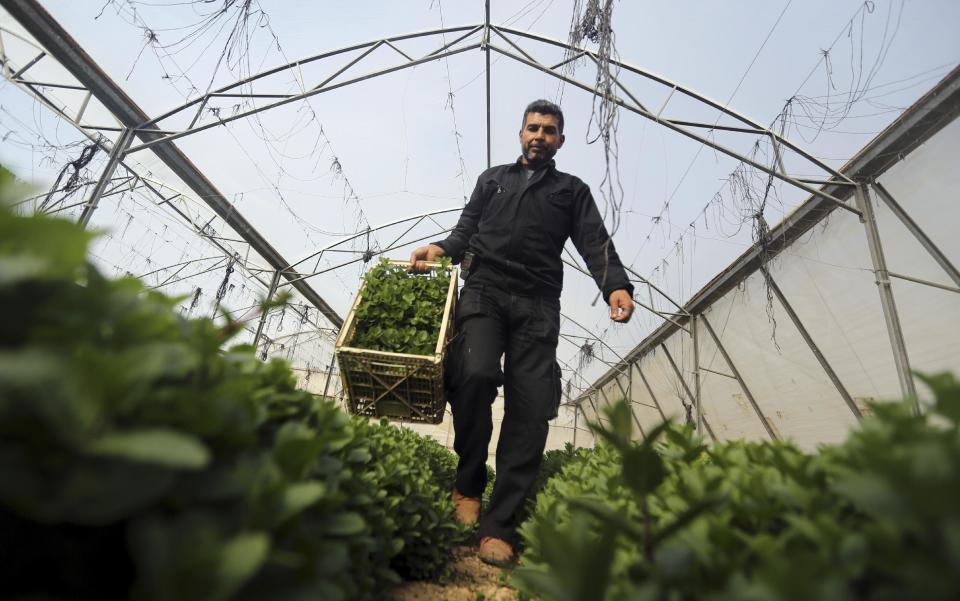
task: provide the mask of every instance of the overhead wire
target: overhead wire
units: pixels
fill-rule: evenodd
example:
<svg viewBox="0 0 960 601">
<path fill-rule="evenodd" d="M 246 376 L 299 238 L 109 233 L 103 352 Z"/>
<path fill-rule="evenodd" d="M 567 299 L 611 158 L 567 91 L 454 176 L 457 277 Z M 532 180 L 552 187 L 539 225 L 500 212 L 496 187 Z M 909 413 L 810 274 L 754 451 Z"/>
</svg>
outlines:
<svg viewBox="0 0 960 601">
<path fill-rule="evenodd" d="M 220 0 L 222 8 L 209 13 L 201 13 L 201 21 L 186 26 L 166 29 L 153 29 L 134 6 L 133 0 L 108 0 L 104 7 L 111 5 L 118 6 L 118 14 L 125 15 L 130 23 L 148 32 L 186 32 L 180 39 L 164 44 L 154 35 L 148 43 L 158 49 L 158 61 L 168 60 L 197 93 L 202 93 L 186 72 L 199 61 L 199 56 L 185 69 L 180 67 L 173 55 L 178 54 L 191 46 L 205 34 L 214 32 L 205 48 L 209 48 L 228 24 L 232 22 L 231 29 L 207 86 L 207 93 L 211 89 L 221 65 L 225 62 L 231 71 L 238 70 L 237 75 L 242 78 L 252 74 L 249 59 L 252 37 L 251 30 L 265 29 L 271 37 L 271 44 L 287 62 L 291 62 L 284 52 L 278 36 L 270 25 L 269 16 L 256 0 Z M 360 227 L 369 227 L 369 223 L 354 187 L 344 172 L 340 159 L 333 155 L 331 165 L 334 176 L 344 181 L 345 199 L 356 204 Z M 291 176 L 275 158 L 275 153 L 284 154 L 275 149 L 269 142 L 270 136 L 259 115 L 255 113 L 254 120 L 263 132 L 261 139 L 266 142 L 269 156 L 287 176 Z M 304 99 L 309 112 L 309 120 L 315 122 L 319 129 L 318 138 L 322 137 L 325 141 L 324 148 L 333 148 L 308 99 Z M 205 0 L 157 4 L 151 6 L 202 6 L 211 4 Z M 231 22 L 229 12 L 233 8 L 237 9 L 235 17 Z M 207 110 L 212 113 L 218 112 L 220 108 L 211 106 Z M 309 223 L 300 216 L 295 216 L 299 223 Z M 222 21 L 220 28 L 214 31 L 214 23 Z M 255 26 L 251 28 L 251 21 L 256 18 Z M 165 70 L 165 79 L 169 79 L 169 72 Z M 284 136 L 272 136 L 275 141 Z M 126 11 L 122 10 L 125 4 L 130 8 Z"/>
<path fill-rule="evenodd" d="M 853 101 L 844 105 L 838 113 L 841 119 L 866 117 L 871 115 L 851 115 L 851 107 L 855 102 L 869 99 L 868 91 L 877 88 L 872 84 L 887 53 L 898 28 L 902 16 L 903 6 L 901 2 L 897 15 L 896 23 L 891 26 L 891 20 L 892 6 L 888 12 L 888 16 L 884 28 L 876 58 L 873 64 L 867 68 L 867 74 L 863 77 L 854 77 L 853 92 L 847 94 Z M 681 257 L 684 251 L 683 244 L 683 239 L 689 236 L 692 241 L 704 237 L 697 234 L 696 225 L 701 218 L 707 223 L 707 213 L 713 208 L 717 214 L 715 221 L 720 225 L 724 222 L 723 215 L 730 215 L 729 211 L 721 211 L 724 201 L 723 190 L 738 181 L 738 174 L 742 183 L 746 183 L 743 179 L 743 164 L 724 181 L 720 189 L 690 221 L 688 226 L 682 229 L 680 236 L 667 245 L 671 250 L 670 255 Z M 829 52 L 841 38 L 844 32 L 852 32 L 853 24 L 858 17 L 862 18 L 868 13 L 873 11 L 873 3 L 868 1 L 860 5 L 844 26 L 827 51 L 822 51 L 820 59 L 808 75 L 798 87 L 795 97 L 807 82 L 820 64 L 824 63 L 829 56 Z M 680 181 L 653 221 L 651 232 L 645 237 L 640 249 L 631 264 L 635 262 L 640 253 L 649 241 L 654 229 L 663 218 L 665 210 L 669 209 L 669 203 L 672 198 L 689 173 L 696 159 L 696 155 L 681 177 Z M 788 1 L 771 30 L 766 37 L 761 47 L 755 55 L 731 96 L 736 94 L 766 43 L 791 3 Z M 949 67 L 949 65 L 942 65 L 891 83 L 895 84 L 904 81 L 910 81 L 931 72 Z M 656 278 L 657 273 L 669 264 L 666 256 L 650 274 L 649 278 Z M 786 110 L 774 119 L 774 123 L 781 122 L 781 132 L 786 127 L 784 114 Z M 737 233 L 745 221 L 741 218 L 733 222 L 735 226 L 733 234 Z M 693 269 L 694 261 L 688 261 L 690 269 L 689 276 L 693 282 Z M 851 132 L 845 131 L 844 133 L 854 134 L 871 135 L 878 132 Z M 770 182 L 767 186 L 767 191 L 759 197 L 760 199 L 776 189 L 770 187 Z M 880 111 L 880 115 L 895 112 L 900 108 L 889 109 Z M 794 122 L 793 127 L 810 127 L 812 126 Z M 677 227 L 667 219 L 666 223 L 669 229 Z M 859 35 L 859 45 L 863 46 L 863 35 Z M 683 289 L 683 277 L 677 279 Z M 851 49 L 855 48 L 851 33 Z M 702 146 L 697 150 L 697 156 L 702 150 Z M 837 134 L 841 132 L 833 127 Z M 741 186 L 741 191 L 748 189 Z M 862 65 L 862 59 L 859 63 L 853 63 Z M 753 152 L 759 149 L 755 146 Z M 817 128 L 818 133 L 823 129 Z M 725 104 L 728 105 L 732 98 Z"/>
<path fill-rule="evenodd" d="M 444 62 L 448 92 L 445 105 L 445 108 L 450 110 L 453 128 L 453 132 L 458 161 L 459 170 L 456 176 L 460 181 L 464 205 L 468 199 L 468 193 L 467 189 L 469 177 L 463 155 L 461 145 L 462 134 L 460 133 L 457 121 L 455 105 L 455 96 L 449 64 L 449 57 L 444 57 Z M 430 7 L 431 11 L 435 2 L 437 6 L 442 30 L 446 28 L 444 20 L 442 2 L 441 0 L 432 0 Z M 446 33 L 441 34 L 443 45 L 447 45 L 446 37 Z"/>
<path fill-rule="evenodd" d="M 701 143 L 690 163 L 687 166 L 673 190 L 661 207 L 657 215 L 652 220 L 651 229 L 644 238 L 637 252 L 628 265 L 633 266 L 652 237 L 653 233 L 669 209 L 670 204 L 691 171 L 704 147 Z M 728 107 L 737 93 L 779 24 L 794 0 L 788 0 L 768 31 L 761 44 L 743 73 L 736 86 L 724 104 Z M 579 0 L 575 4 L 574 21 L 571 26 L 572 32 L 576 26 L 577 10 Z M 611 173 L 608 160 L 607 165 L 607 176 Z M 573 63 L 568 63 L 568 68 L 573 69 Z M 672 226 L 668 215 L 667 224 Z M 718 115 L 717 122 L 722 118 Z M 606 331 L 610 329 L 608 324 Z M 680 242 L 674 243 L 679 246 Z"/>
<path fill-rule="evenodd" d="M 863 2 L 846 22 L 827 50 L 821 51 L 820 57 L 811 71 L 801 82 L 791 98 L 797 98 L 800 91 L 820 65 L 824 63 L 831 50 L 843 36 L 844 32 L 849 32 L 858 17 L 862 17 L 872 11 L 873 2 Z M 724 182 L 721 187 L 714 195 L 694 217 L 680 235 L 681 239 L 688 232 L 695 230 L 695 224 L 709 210 L 716 207 L 724 202 L 722 191 L 738 178 L 736 174 L 744 169 L 742 163 Z M 917 77 L 946 67 L 948 65 L 941 65 L 932 69 L 925 70 L 912 76 L 882 85 L 889 85 L 911 80 Z M 893 37 L 888 37 L 885 29 L 881 44 L 882 48 L 878 56 L 885 56 Z M 789 99 L 783 111 L 774 119 L 774 123 L 785 119 L 784 115 L 788 112 L 791 105 Z M 853 94 L 860 99 L 865 98 L 869 87 Z M 876 74 L 876 69 L 871 67 L 871 75 L 865 80 L 871 83 Z M 878 132 L 846 132 L 851 134 L 870 135 Z M 810 127 L 795 122 L 793 127 Z M 848 110 L 845 119 L 850 117 Z M 734 233 L 739 233 L 739 226 Z M 757 147 L 752 151 L 756 153 Z M 863 42 L 861 38 L 861 46 Z"/>
<path fill-rule="evenodd" d="M 127 257 L 126 266 L 121 266 L 109 260 L 94 250 L 90 251 L 91 256 L 95 258 L 102 264 L 112 267 L 118 275 L 133 275 L 131 268 L 135 267 L 135 263 L 130 261 L 130 256 L 135 255 L 146 265 L 154 265 L 156 262 L 151 251 L 142 251 L 143 242 L 146 236 L 153 236 L 154 240 L 162 235 L 144 223 L 143 225 L 147 230 L 137 243 L 128 244 L 122 243 L 123 233 L 118 239 L 111 233 L 105 234 L 104 238 L 127 248 Z M 174 280 L 168 278 L 154 287 L 178 283 L 212 271 L 209 269 L 205 269 L 198 272 L 192 273 Z M 185 238 L 176 230 L 168 230 L 165 225 L 163 233 L 171 233 L 180 238 L 188 247 L 192 241 Z M 137 206 L 144 207 L 137 199 L 137 195 L 125 190 L 121 192 Z M 200 260 L 218 259 L 223 262 L 226 257 L 205 257 Z M 158 205 L 150 202 L 146 205 L 152 207 L 165 206 L 169 203 Z M 126 213 L 132 220 L 132 214 L 121 209 L 117 214 Z M 169 270 L 172 266 L 166 266 L 155 271 Z M 165 247 L 173 242 L 165 239 Z M 199 286 L 196 290 L 195 301 L 200 291 Z M 157 215 L 161 217 L 165 214 L 161 212 Z M 193 263 L 193 260 L 186 263 Z M 116 217 L 114 222 L 116 226 Z"/>
<path fill-rule="evenodd" d="M 187 74 L 187 70 L 196 65 L 199 59 L 193 61 L 186 69 L 180 68 L 172 55 L 193 45 L 202 35 L 211 31 L 214 21 L 223 17 L 232 5 L 241 8 L 234 20 L 223 51 L 217 61 L 207 87 L 207 92 L 211 89 L 221 65 L 226 61 L 228 68 L 232 71 L 239 68 L 241 76 L 253 73 L 249 61 L 252 35 L 249 27 L 252 14 L 257 15 L 257 27 L 268 30 L 278 51 L 286 58 L 277 35 L 269 25 L 269 17 L 259 4 L 251 0 L 243 0 L 242 5 L 230 0 L 224 0 L 223 9 L 210 14 L 183 37 L 173 43 L 165 44 L 159 43 L 155 36 L 153 40 L 161 64 L 164 56 L 180 73 L 182 77 L 190 83 L 191 89 L 199 93 L 199 89 Z M 358 219 L 369 232 L 370 226 L 359 199 L 337 156 L 332 154 L 331 171 L 335 177 L 344 181 L 344 198 L 356 206 Z M 334 235 L 340 233 L 326 231 L 314 226 L 297 214 L 279 191 L 279 185 L 274 185 L 273 189 L 282 205 L 302 228 L 310 227 L 319 233 Z M 268 131 L 257 114 L 255 120 L 261 128 L 261 138 L 266 144 L 267 152 L 280 171 L 292 176 L 276 158 L 275 154 L 286 155 L 280 151 L 270 144 Z M 315 122 L 319 130 L 318 137 L 324 138 L 323 148 L 332 148 L 331 144 L 307 99 L 309 120 Z M 134 21 L 146 30 L 150 30 L 143 19 L 137 15 L 134 7 Z M 224 29 L 221 25 L 206 47 L 210 47 Z M 335 276 L 346 286 L 338 272 Z M 211 106 L 209 112 L 214 113 L 217 109 Z M 316 143 L 311 155 L 318 149 Z M 194 3 L 176 3 L 180 5 L 186 5 Z M 173 28 L 180 31 L 185 28 Z M 265 52 L 263 61 L 268 56 Z"/>
<path fill-rule="evenodd" d="M 666 213 L 669 222 L 669 207 L 674 198 L 691 171 L 705 146 L 700 144 L 693 157 L 685 169 L 674 188 L 661 207 L 653 221 L 650 232 L 646 235 L 634 257 L 628 264 L 633 265 L 649 241 L 656 226 Z M 788 0 L 768 31 L 759 47 L 739 79 L 737 84 L 723 105 L 728 108 L 738 92 L 783 18 L 794 0 Z M 714 124 L 715 126 L 722 117 L 722 112 L 717 118 Z"/>
</svg>

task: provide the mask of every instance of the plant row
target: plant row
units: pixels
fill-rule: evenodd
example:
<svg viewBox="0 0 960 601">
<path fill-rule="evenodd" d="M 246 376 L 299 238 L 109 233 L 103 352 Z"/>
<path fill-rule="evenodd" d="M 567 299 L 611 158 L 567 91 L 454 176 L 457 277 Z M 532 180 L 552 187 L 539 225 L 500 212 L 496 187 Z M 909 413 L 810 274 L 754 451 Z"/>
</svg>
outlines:
<svg viewBox="0 0 960 601">
<path fill-rule="evenodd" d="M 521 590 L 545 601 L 742 599 L 746 600 L 959 599 L 960 589 L 960 385 L 949 374 L 924 379 L 937 398 L 924 416 L 915 414 L 911 403 L 875 404 L 872 415 L 842 443 L 810 455 L 785 442 L 726 442 L 707 447 L 687 428 L 661 424 L 641 442 L 633 441 L 629 404 L 622 402 L 608 409 L 609 427 L 593 427 L 600 441 L 595 450 L 578 452 L 544 488 L 528 521 L 520 528 L 526 547 L 516 578 Z"/>
<path fill-rule="evenodd" d="M 69 222 L 40 217 L 20 217 L 0 205 L 0 303 L 8 317 L 0 322 L 0 571 L 5 597 L 63 599 L 223 600 L 228 599 L 372 599 L 398 578 L 427 578 L 444 572 L 450 549 L 465 535 L 452 518 L 451 489 L 456 458 L 439 444 L 404 430 L 352 418 L 329 402 L 297 389 L 290 369 L 281 361 L 260 362 L 249 345 L 223 349 L 240 326 L 184 318 L 174 309 L 177 301 L 147 289 L 136 279 L 107 280 L 85 257 L 90 235 Z M 9 202 L 12 175 L 0 169 L 0 204 Z"/>
</svg>

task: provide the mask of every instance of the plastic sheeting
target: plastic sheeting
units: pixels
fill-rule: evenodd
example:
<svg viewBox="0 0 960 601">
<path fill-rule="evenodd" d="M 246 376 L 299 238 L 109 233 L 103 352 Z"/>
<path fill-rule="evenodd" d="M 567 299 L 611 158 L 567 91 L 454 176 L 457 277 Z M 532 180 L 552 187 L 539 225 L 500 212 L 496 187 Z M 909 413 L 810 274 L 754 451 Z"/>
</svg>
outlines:
<svg viewBox="0 0 960 601">
<path fill-rule="evenodd" d="M 777 438 L 791 440 L 804 449 L 841 441 L 874 400 L 902 398 L 890 339 L 864 225 L 854 214 L 836 210 L 767 263 L 768 271 L 799 320 L 799 327 L 757 270 L 712 304 L 703 313 L 729 357 L 729 363 L 700 318 L 697 324 L 700 377 L 700 412 L 717 440 Z M 956 157 L 960 155 L 960 121 L 954 120 L 884 173 L 878 180 L 954 266 L 960 264 L 960 237 L 955 233 L 960 220 L 960 170 L 956 169 Z M 678 328 L 661 345 L 653 346 L 631 363 L 630 369 L 591 396 L 601 405 L 628 396 L 639 425 L 647 430 L 666 416 L 683 422 L 697 390 L 692 335 Z M 912 370 L 923 373 L 960 370 L 960 293 L 893 277 L 891 286 Z M 959 287 L 875 191 L 869 189 L 888 271 L 955 288 Z M 822 362 L 800 332 L 803 327 L 822 355 Z M 922 403 L 930 394 L 917 379 L 918 394 Z M 827 374 L 832 369 L 839 386 Z M 706 427 L 701 434 L 711 439 Z"/>
</svg>

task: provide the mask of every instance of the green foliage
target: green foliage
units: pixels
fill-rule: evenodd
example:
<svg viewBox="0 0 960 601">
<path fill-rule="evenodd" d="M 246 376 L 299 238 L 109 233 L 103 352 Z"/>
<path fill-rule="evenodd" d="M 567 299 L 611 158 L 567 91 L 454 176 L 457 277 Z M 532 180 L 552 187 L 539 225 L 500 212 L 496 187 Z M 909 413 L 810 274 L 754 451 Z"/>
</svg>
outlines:
<svg viewBox="0 0 960 601">
<path fill-rule="evenodd" d="M 481 508 L 488 508 L 492 496 L 496 481 L 496 474 L 495 469 L 488 464 L 485 465 L 487 478 L 487 482 L 481 497 Z"/>
<path fill-rule="evenodd" d="M 207 599 L 370 599 L 401 574 L 419 578 L 443 571 L 445 557 L 459 535 L 446 485 L 450 459 L 413 433 L 350 418 L 330 402 L 296 389 L 294 376 L 283 361 L 260 362 L 249 346 L 222 347 L 236 327 L 180 317 L 173 300 L 147 289 L 135 279 L 107 280 L 84 257 L 91 235 L 71 223 L 40 217 L 16 217 L 0 206 L 0 302 L 11 318 L 0 323 L 0 528 L 0 576 L 6 595 L 94 599 L 128 598 L 147 601 Z"/>
<path fill-rule="evenodd" d="M 954 599 L 960 596 L 960 507 L 955 501 L 960 493 L 960 385 L 948 374 L 924 378 L 938 399 L 929 416 L 914 416 L 909 403 L 876 404 L 874 412 L 843 444 L 807 455 L 789 443 L 725 442 L 706 450 L 690 429 L 662 426 L 640 443 L 630 443 L 629 407 L 621 403 L 610 410 L 610 427 L 596 430 L 601 442 L 594 451 L 576 457 L 544 488 L 532 517 L 520 530 L 527 545 L 516 579 L 523 590 L 545 600 L 747 599 L 766 600 L 844 599 Z"/>
<path fill-rule="evenodd" d="M 373 473 L 378 480 L 378 488 L 386 493 L 385 504 L 369 508 L 375 512 L 382 512 L 382 522 L 389 525 L 390 534 L 403 551 L 392 560 L 391 566 L 403 577 L 417 579 L 445 575 L 452 547 L 464 541 L 467 535 L 463 527 L 451 519 L 454 509 L 451 493 L 456 457 L 451 452 L 434 441 L 421 436 L 407 428 L 392 427 L 385 418 L 376 427 L 358 420 L 358 429 L 370 443 L 369 450 L 373 458 Z"/>
<path fill-rule="evenodd" d="M 351 346 L 379 351 L 425 355 L 434 354 L 439 336 L 443 312 L 450 283 L 449 259 L 443 259 L 441 267 L 423 275 L 409 273 L 404 266 L 391 264 L 384 259 L 364 275 L 363 297 L 356 311 L 357 324 Z"/>
<path fill-rule="evenodd" d="M 16 176 L 2 165 L 0 165 L 0 211 L 8 210 L 19 200 L 29 194 L 31 188 L 16 179 Z"/>
<path fill-rule="evenodd" d="M 564 599 L 562 589 L 577 590 L 579 581 L 588 579 L 586 570 L 579 567 L 568 569 L 560 569 L 565 555 L 574 555 L 576 560 L 587 554 L 579 550 L 584 540 L 578 539 L 574 549 L 568 546 L 576 536 L 589 537 L 588 528 L 594 526 L 587 515 L 576 514 L 571 517 L 572 510 L 567 500 L 574 498 L 588 498 L 601 499 L 612 509 L 639 520 L 639 511 L 622 479 L 618 452 L 610 445 L 599 445 L 593 451 L 583 452 L 563 467 L 558 475 L 548 481 L 536 500 L 536 507 L 531 517 L 521 525 L 519 532 L 525 548 L 520 567 L 515 573 L 524 591 L 533 592 L 547 599 Z M 623 565 L 639 554 L 637 548 L 625 538 L 619 538 L 614 541 L 618 563 L 612 568 L 614 578 L 625 576 Z M 599 573 L 606 573 L 608 568 L 603 568 Z"/>
<path fill-rule="evenodd" d="M 548 481 L 560 473 L 567 464 L 574 459 L 587 451 L 584 449 L 577 450 L 572 444 L 568 442 L 563 449 L 556 449 L 545 452 L 537 477 L 530 491 L 529 500 L 532 501 L 531 505 L 534 505 L 536 496 L 544 489 Z"/>
<path fill-rule="evenodd" d="M 421 436 L 408 436 L 408 443 L 413 449 L 414 453 L 418 458 L 418 463 L 425 463 L 432 474 L 432 478 L 441 491 L 445 491 L 445 495 L 449 497 L 454 487 L 458 458 L 455 453 L 432 438 Z"/>
</svg>

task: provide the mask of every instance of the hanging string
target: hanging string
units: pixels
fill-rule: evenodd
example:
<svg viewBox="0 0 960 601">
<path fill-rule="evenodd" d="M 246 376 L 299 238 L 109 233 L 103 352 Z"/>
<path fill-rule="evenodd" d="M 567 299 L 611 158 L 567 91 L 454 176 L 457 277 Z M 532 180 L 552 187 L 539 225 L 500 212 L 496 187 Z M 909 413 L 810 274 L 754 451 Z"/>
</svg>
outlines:
<svg viewBox="0 0 960 601">
<path fill-rule="evenodd" d="M 98 144 L 92 143 L 84 146 L 78 159 L 69 162 L 62 168 L 50 190 L 38 208 L 37 213 L 46 212 L 73 195 L 80 187 L 80 173 L 91 161 L 99 149 Z M 52 202 L 53 196 L 58 191 L 63 192 L 63 196 L 56 202 Z M 72 172 L 61 187 L 62 181 L 67 172 L 72 169 Z"/>
<path fill-rule="evenodd" d="M 229 278 L 234 271 L 236 262 L 239 260 L 239 255 L 235 253 L 229 260 L 226 268 L 224 277 L 219 286 L 215 296 L 216 300 L 213 315 L 214 319 L 221 302 L 226 295 L 228 290 Z"/>
<path fill-rule="evenodd" d="M 187 311 L 188 316 L 192 315 L 193 310 L 197 307 L 200 297 L 202 294 L 202 289 L 199 287 L 197 287 L 194 292 L 190 305 Z"/>
</svg>

